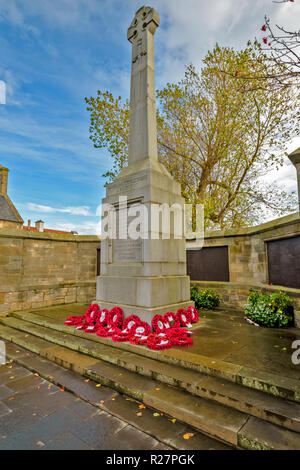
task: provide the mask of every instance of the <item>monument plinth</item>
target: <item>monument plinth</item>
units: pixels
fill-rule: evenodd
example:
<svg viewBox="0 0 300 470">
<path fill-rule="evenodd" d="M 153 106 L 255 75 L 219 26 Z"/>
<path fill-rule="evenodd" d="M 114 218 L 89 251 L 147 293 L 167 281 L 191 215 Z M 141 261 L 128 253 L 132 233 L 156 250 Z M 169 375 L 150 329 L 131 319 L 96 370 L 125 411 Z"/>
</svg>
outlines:
<svg viewBox="0 0 300 470">
<path fill-rule="evenodd" d="M 162 205 L 183 208 L 184 200 L 181 196 L 180 186 L 157 159 L 157 143 L 155 95 L 154 34 L 160 22 L 158 13 L 152 8 L 144 6 L 138 10 L 128 30 L 127 36 L 132 45 L 131 86 L 130 95 L 130 128 L 128 166 L 122 170 L 115 180 L 106 186 L 106 197 L 102 202 L 115 208 L 115 236 L 101 240 L 101 274 L 97 279 L 97 302 L 101 308 L 111 308 L 117 305 L 123 308 L 125 316 L 136 313 L 144 320 L 150 322 L 155 314 L 163 314 L 169 311 L 175 312 L 180 308 L 186 308 L 190 303 L 190 282 L 186 272 L 186 259 L 185 238 L 182 230 L 182 237 L 177 237 L 179 223 L 183 227 L 184 221 L 176 218 L 171 211 L 170 236 L 166 238 L 161 225 L 156 227 L 151 209 Z M 147 215 L 141 231 L 141 236 L 136 240 L 118 232 L 119 222 L 125 214 L 129 221 L 134 219 L 133 214 L 142 208 Z M 120 203 L 120 198 L 127 198 L 127 210 Z"/>
</svg>

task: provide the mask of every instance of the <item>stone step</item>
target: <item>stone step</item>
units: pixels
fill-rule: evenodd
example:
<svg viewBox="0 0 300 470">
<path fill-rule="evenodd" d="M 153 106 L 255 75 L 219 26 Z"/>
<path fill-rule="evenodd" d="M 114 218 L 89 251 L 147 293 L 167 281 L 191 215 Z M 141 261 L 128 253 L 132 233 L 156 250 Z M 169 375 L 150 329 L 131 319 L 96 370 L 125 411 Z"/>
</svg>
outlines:
<svg viewBox="0 0 300 470">
<path fill-rule="evenodd" d="M 7 317 L 1 322 L 14 329 L 27 332 L 56 344 L 118 366 L 144 376 L 149 377 L 159 382 L 173 386 L 197 396 L 211 400 L 286 428 L 300 433 L 300 405 L 296 403 L 287 401 L 258 391 L 192 370 L 164 363 L 120 349 L 116 355 L 116 349 L 101 343 L 101 339 L 94 335 L 97 341 L 90 339 L 91 335 L 85 334 L 85 338 L 81 338 L 75 341 L 73 335 L 11 317 Z"/>
<path fill-rule="evenodd" d="M 158 362 L 123 351 L 119 351 L 120 355 L 116 356 L 116 350 L 100 343 L 86 339 L 75 341 L 72 335 L 65 334 L 37 325 L 7 317 L 1 321 L 11 326 L 0 326 L 0 336 L 19 345 L 23 346 L 63 366 L 71 369 L 111 387 L 163 412 L 169 414 L 206 433 L 232 444 L 237 445 L 238 441 L 237 431 L 246 424 L 249 414 L 241 412 L 231 406 L 237 399 L 232 398 L 234 390 L 226 394 L 223 389 L 216 394 L 224 399 L 224 404 L 217 403 L 208 396 L 204 398 L 192 397 L 186 392 L 167 385 L 169 379 L 176 377 L 177 385 L 185 381 L 186 389 L 191 388 L 198 383 L 198 388 L 213 395 L 212 390 L 218 388 L 216 378 L 205 376 L 199 381 L 199 373 L 164 364 L 164 370 L 155 368 L 162 365 Z M 292 414 L 299 405 L 278 400 L 287 416 L 283 416 L 282 420 L 290 423 L 292 429 L 298 429 L 299 419 Z M 278 412 L 274 402 L 274 410 L 264 409 L 264 416 L 275 416 L 278 421 L 283 414 L 282 410 Z M 223 387 L 234 386 L 229 383 L 222 383 Z M 261 393 L 261 398 L 273 398 Z M 263 411 L 263 403 L 260 403 L 259 411 Z M 120 368 L 120 363 L 131 369 Z M 145 375 L 137 375 L 141 370 Z M 251 408 L 245 401 L 244 406 Z M 143 360 L 147 361 L 147 365 L 142 363 Z M 235 390 L 235 398 L 239 392 Z M 258 445 L 266 445 L 262 441 Z M 108 358 L 115 363 L 109 363 Z M 245 389 L 248 393 L 253 391 Z"/>
<path fill-rule="evenodd" d="M 237 446 L 238 440 L 238 432 L 248 420 L 248 415 L 239 412 L 201 398 L 195 397 L 191 399 L 191 395 L 183 391 L 175 390 L 170 386 L 162 384 L 152 379 L 121 368 L 103 361 L 52 343 L 46 340 L 4 325 L 0 325 L 0 336 L 4 339 L 10 341 L 31 351 L 36 352 L 41 356 L 59 365 L 72 370 L 80 374 L 137 400 L 152 408 L 183 422 L 214 438 L 219 439 L 228 444 Z"/>
<path fill-rule="evenodd" d="M 5 339 L 36 353 L 43 357 L 93 380 L 108 386 L 137 400 L 152 408 L 183 422 L 212 437 L 239 448 L 253 448 L 291 450 L 300 448 L 299 434 L 280 427 L 217 403 L 203 398 L 192 396 L 186 392 L 141 375 L 87 355 L 56 344 L 31 334 L 0 324 L 0 336 Z M 258 433 L 254 432 L 257 425 Z"/>
<path fill-rule="evenodd" d="M 145 359 L 149 358 L 164 364 L 175 365 L 185 370 L 197 371 L 197 372 L 224 380 L 271 395 L 295 402 L 300 403 L 300 384 L 298 380 L 249 368 L 242 368 L 233 364 L 186 351 L 182 352 L 181 348 L 162 351 L 154 351 L 142 346 L 131 345 L 130 343 L 115 343 L 109 338 L 100 338 L 93 334 L 88 335 L 84 332 L 63 324 L 63 316 L 61 321 L 47 316 L 29 312 L 17 312 L 12 314 L 10 318 L 16 318 L 57 331 L 78 337 L 84 339 L 89 338 L 89 340 L 117 349 L 119 355 L 121 351 L 131 352 Z"/>
</svg>

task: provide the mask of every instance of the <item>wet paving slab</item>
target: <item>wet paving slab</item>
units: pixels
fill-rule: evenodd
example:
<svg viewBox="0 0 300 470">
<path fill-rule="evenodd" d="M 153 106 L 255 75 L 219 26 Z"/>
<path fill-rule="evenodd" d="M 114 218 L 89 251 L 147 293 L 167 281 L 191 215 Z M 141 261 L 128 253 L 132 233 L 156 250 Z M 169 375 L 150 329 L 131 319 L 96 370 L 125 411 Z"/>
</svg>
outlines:
<svg viewBox="0 0 300 470">
<path fill-rule="evenodd" d="M 79 374 L 52 363 L 11 343 L 6 343 L 8 351 L 19 354 L 18 360 L 22 360 L 21 366 L 12 359 L 0 367 L 0 375 L 4 382 L 0 387 L 0 450 L 134 450 L 211 449 L 231 450 L 232 447 L 202 434 L 194 429 L 148 407 L 135 400 L 115 391 L 92 380 L 86 379 Z M 187 433 L 192 433 L 192 438 L 187 441 L 183 436 Z M 39 374 L 33 370 L 39 370 Z"/>
<path fill-rule="evenodd" d="M 0 367 L 0 377 L 4 383 L 0 386 L 0 450 L 64 450 L 123 449 L 168 449 L 170 448 L 148 434 L 136 429 L 128 423 L 101 410 L 61 388 L 11 361 Z M 98 392 L 98 398 L 110 399 L 117 393 L 104 388 Z M 95 383 L 91 384 L 84 383 L 82 377 L 74 373 L 72 379 L 74 383 L 93 386 L 95 393 Z M 68 381 L 71 372 L 60 370 L 62 380 Z M 64 378 L 64 371 L 68 376 Z"/>
</svg>

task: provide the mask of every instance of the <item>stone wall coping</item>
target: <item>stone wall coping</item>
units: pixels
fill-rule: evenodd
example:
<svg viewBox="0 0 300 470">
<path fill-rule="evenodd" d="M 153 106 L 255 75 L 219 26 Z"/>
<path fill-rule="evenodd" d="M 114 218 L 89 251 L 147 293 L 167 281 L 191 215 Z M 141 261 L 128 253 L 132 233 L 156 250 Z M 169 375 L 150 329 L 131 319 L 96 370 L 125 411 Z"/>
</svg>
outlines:
<svg viewBox="0 0 300 470">
<path fill-rule="evenodd" d="M 96 235 L 77 235 L 65 233 L 38 232 L 29 231 L 21 229 L 1 228 L 0 231 L 0 238 L 10 238 L 27 239 L 50 240 L 54 241 L 83 242 L 100 242 L 101 238 Z"/>
<path fill-rule="evenodd" d="M 205 232 L 204 238 L 207 239 L 228 238 L 231 237 L 245 237 L 266 232 L 283 227 L 295 224 L 300 222 L 300 213 L 296 211 L 296 213 L 261 224 L 256 226 L 233 229 L 213 231 L 209 231 Z M 191 240 L 187 240 L 187 248 L 191 247 L 195 247 L 195 243 Z"/>
<path fill-rule="evenodd" d="M 214 287 L 227 288 L 227 289 L 231 287 L 235 288 L 246 289 L 257 289 L 261 290 L 265 289 L 270 290 L 275 292 L 284 291 L 293 295 L 300 298 L 300 289 L 283 286 L 273 285 L 262 283 L 250 283 L 244 282 L 240 283 L 236 282 L 211 281 L 191 281 L 191 286 L 194 285 L 208 287 L 206 286 Z"/>
</svg>

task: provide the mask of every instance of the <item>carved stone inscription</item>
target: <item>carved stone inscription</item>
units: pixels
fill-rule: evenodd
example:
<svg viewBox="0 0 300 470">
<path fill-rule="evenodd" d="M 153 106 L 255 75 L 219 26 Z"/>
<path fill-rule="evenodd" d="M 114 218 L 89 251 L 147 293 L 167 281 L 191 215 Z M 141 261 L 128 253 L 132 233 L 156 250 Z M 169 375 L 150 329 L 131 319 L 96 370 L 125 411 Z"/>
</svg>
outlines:
<svg viewBox="0 0 300 470">
<path fill-rule="evenodd" d="M 142 263 L 142 254 L 143 242 L 141 238 L 136 239 L 136 240 L 128 238 L 126 231 L 126 224 L 124 224 L 125 218 L 129 224 L 130 222 L 130 218 L 124 210 L 116 210 L 116 239 L 112 240 L 112 263 Z"/>
</svg>

